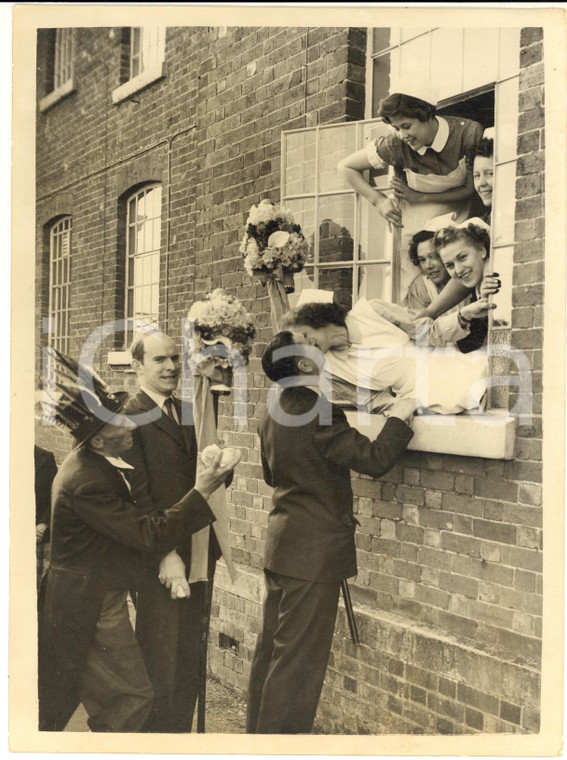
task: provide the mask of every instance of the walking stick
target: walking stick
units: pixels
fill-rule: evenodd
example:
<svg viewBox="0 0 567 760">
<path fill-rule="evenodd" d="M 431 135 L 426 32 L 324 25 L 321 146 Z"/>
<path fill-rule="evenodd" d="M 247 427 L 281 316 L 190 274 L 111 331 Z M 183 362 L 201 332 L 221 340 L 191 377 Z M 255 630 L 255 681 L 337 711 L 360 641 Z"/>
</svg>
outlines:
<svg viewBox="0 0 567 760">
<path fill-rule="evenodd" d="M 208 572 L 208 580 L 204 583 L 203 598 L 203 604 L 201 618 L 200 645 L 198 677 L 197 704 L 197 733 L 205 733 L 206 689 L 208 640 L 213 589 L 214 581 L 215 561 L 212 554 L 211 547 L 209 547 Z"/>
<path fill-rule="evenodd" d="M 349 588 L 347 580 L 345 578 L 341 584 L 347 619 L 353 644 L 358 645 L 360 641 L 356 621 L 354 616 L 354 612 Z"/>
</svg>

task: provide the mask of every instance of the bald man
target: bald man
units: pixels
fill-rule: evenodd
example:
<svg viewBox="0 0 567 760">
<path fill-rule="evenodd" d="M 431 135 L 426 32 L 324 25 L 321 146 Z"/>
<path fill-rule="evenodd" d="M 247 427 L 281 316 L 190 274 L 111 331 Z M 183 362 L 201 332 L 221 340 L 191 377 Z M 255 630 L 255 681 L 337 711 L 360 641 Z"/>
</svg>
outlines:
<svg viewBox="0 0 567 760">
<path fill-rule="evenodd" d="M 170 733 L 191 732 L 198 689 L 202 613 L 205 605 L 205 582 L 188 584 L 191 555 L 191 542 L 186 541 L 165 557 L 148 564 L 143 586 L 138 595 L 136 631 L 154 692 L 154 709 L 146 727 L 146 731 Z M 181 367 L 179 352 L 175 342 L 164 333 L 156 332 L 137 337 L 131 346 L 132 366 L 138 377 L 139 389 L 124 408 L 128 415 L 145 415 L 134 434 L 134 444 L 125 457 L 134 467 L 132 484 L 136 501 L 145 514 L 177 502 L 177 494 L 183 494 L 194 485 L 197 461 L 197 445 L 193 425 L 184 424 L 181 401 L 173 396 L 178 385 Z M 221 552 L 211 530 L 209 576 L 214 572 L 214 564 Z"/>
</svg>

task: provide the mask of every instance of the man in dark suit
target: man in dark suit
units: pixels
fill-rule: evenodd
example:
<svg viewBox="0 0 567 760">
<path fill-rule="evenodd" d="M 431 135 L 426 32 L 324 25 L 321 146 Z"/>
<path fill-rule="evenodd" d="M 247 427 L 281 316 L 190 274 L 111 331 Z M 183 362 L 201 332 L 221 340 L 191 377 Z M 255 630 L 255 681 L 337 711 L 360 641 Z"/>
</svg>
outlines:
<svg viewBox="0 0 567 760">
<path fill-rule="evenodd" d="M 51 514 L 51 492 L 53 481 L 57 473 L 57 466 L 53 453 L 34 444 L 35 502 L 36 546 L 36 562 L 37 584 L 38 589 L 43 572 L 44 558 L 44 548 L 49 539 L 49 529 Z"/>
<path fill-rule="evenodd" d="M 137 586 L 143 573 L 142 554 L 162 556 L 178 543 L 213 522 L 214 516 L 207 502 L 212 492 L 225 480 L 228 469 L 220 467 L 220 455 L 211 467 L 201 469 L 195 487 L 186 491 L 168 510 L 152 515 L 142 515 L 136 508 L 126 474 L 132 469 L 120 456 L 132 445 L 132 427 L 127 418 L 119 418 L 122 402 L 116 396 L 98 391 L 100 402 L 112 415 L 104 422 L 86 406 L 84 398 L 94 396 L 81 385 L 88 370 L 83 367 L 76 384 L 58 384 L 60 399 L 56 408 L 56 420 L 69 429 L 79 445 L 64 461 L 53 483 L 52 541 L 49 567 L 40 592 L 39 659 L 39 729 L 47 731 L 62 731 L 80 701 L 88 712 L 91 731 L 141 731 L 151 711 L 153 693 L 128 613 L 127 592 Z"/>
<path fill-rule="evenodd" d="M 177 543 L 177 549 L 159 562 L 150 563 L 143 588 L 138 593 L 136 631 L 155 694 L 154 708 L 147 727 L 147 731 L 180 733 L 191 731 L 200 675 L 201 637 L 205 604 L 205 582 L 188 583 L 191 561 L 191 541 Z M 151 333 L 138 337 L 131 346 L 132 365 L 138 376 L 140 388 L 124 408 L 138 423 L 133 446 L 124 457 L 134 466 L 132 485 L 140 509 L 148 513 L 176 500 L 194 484 L 197 458 L 197 445 L 193 424 L 184 424 L 185 417 L 180 401 L 173 396 L 179 380 L 180 363 L 177 345 L 164 333 Z M 209 578 L 213 575 L 215 561 L 220 555 L 218 544 L 211 530 L 208 563 Z"/>
<path fill-rule="evenodd" d="M 342 410 L 332 405 L 319 390 L 319 368 L 317 360 L 323 355 L 312 346 L 305 346 L 303 337 L 284 331 L 276 335 L 265 351 L 262 362 L 266 375 L 277 384 L 269 392 L 267 409 L 260 423 L 261 452 L 265 481 L 274 488 L 273 508 L 269 515 L 264 564 L 267 595 L 265 603 L 263 629 L 258 639 L 251 670 L 248 700 L 247 733 L 307 733 L 311 731 L 330 653 L 341 581 L 357 573 L 354 536 L 356 521 L 354 517 L 350 469 L 379 478 L 394 465 L 412 437 L 412 431 L 404 421 L 416 410 L 413 399 L 394 402 L 383 430 L 373 442 L 350 427 Z"/>
</svg>

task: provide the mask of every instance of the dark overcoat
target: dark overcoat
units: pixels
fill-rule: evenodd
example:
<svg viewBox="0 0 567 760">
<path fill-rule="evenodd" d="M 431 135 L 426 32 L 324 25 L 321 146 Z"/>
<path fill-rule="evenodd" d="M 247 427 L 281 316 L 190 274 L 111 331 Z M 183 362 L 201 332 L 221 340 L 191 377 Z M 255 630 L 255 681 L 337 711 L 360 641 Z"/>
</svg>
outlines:
<svg viewBox="0 0 567 760">
<path fill-rule="evenodd" d="M 412 437 L 412 431 L 402 420 L 393 417 L 387 420 L 379 436 L 373 442 L 350 426 L 342 410 L 307 387 L 291 387 L 282 392 L 277 406 L 264 414 L 260 424 L 261 454 L 265 481 L 274 488 L 273 508 L 269 515 L 264 564 L 265 568 L 276 573 L 315 582 L 339 581 L 357 574 L 354 536 L 356 521 L 353 514 L 353 498 L 350 469 L 377 478 L 388 472 L 396 463 Z M 317 402 L 320 416 L 311 413 Z"/>
<path fill-rule="evenodd" d="M 94 633 L 104 595 L 108 589 L 134 589 L 140 583 L 143 571 L 142 554 L 147 553 L 162 556 L 179 542 L 212 522 L 214 516 L 207 503 L 197 491 L 183 494 L 167 511 L 149 515 L 140 513 L 121 473 L 103 457 L 81 446 L 73 451 L 62 464 L 53 485 L 52 537 L 49 569 L 44 578 L 40 595 L 39 666 L 40 730 L 63 730 L 78 703 L 78 683 Z"/>
</svg>

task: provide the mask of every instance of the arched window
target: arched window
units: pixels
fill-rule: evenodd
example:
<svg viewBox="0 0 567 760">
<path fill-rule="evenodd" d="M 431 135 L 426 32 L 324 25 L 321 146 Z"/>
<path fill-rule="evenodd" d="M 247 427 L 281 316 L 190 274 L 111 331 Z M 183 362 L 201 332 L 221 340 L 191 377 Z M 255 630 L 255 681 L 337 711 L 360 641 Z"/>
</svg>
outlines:
<svg viewBox="0 0 567 760">
<path fill-rule="evenodd" d="M 152 184 L 139 189 L 127 199 L 126 206 L 127 211 L 126 224 L 126 311 L 125 315 L 129 322 L 129 327 L 126 339 L 127 346 L 131 341 L 134 332 L 141 327 L 158 324 L 159 312 L 159 292 L 162 190 L 160 184 Z"/>
<path fill-rule="evenodd" d="M 68 348 L 70 315 L 70 293 L 72 220 L 69 215 L 61 218 L 52 225 L 49 232 L 50 264 L 49 311 L 49 340 L 51 345 L 63 352 L 67 352 Z"/>
</svg>

